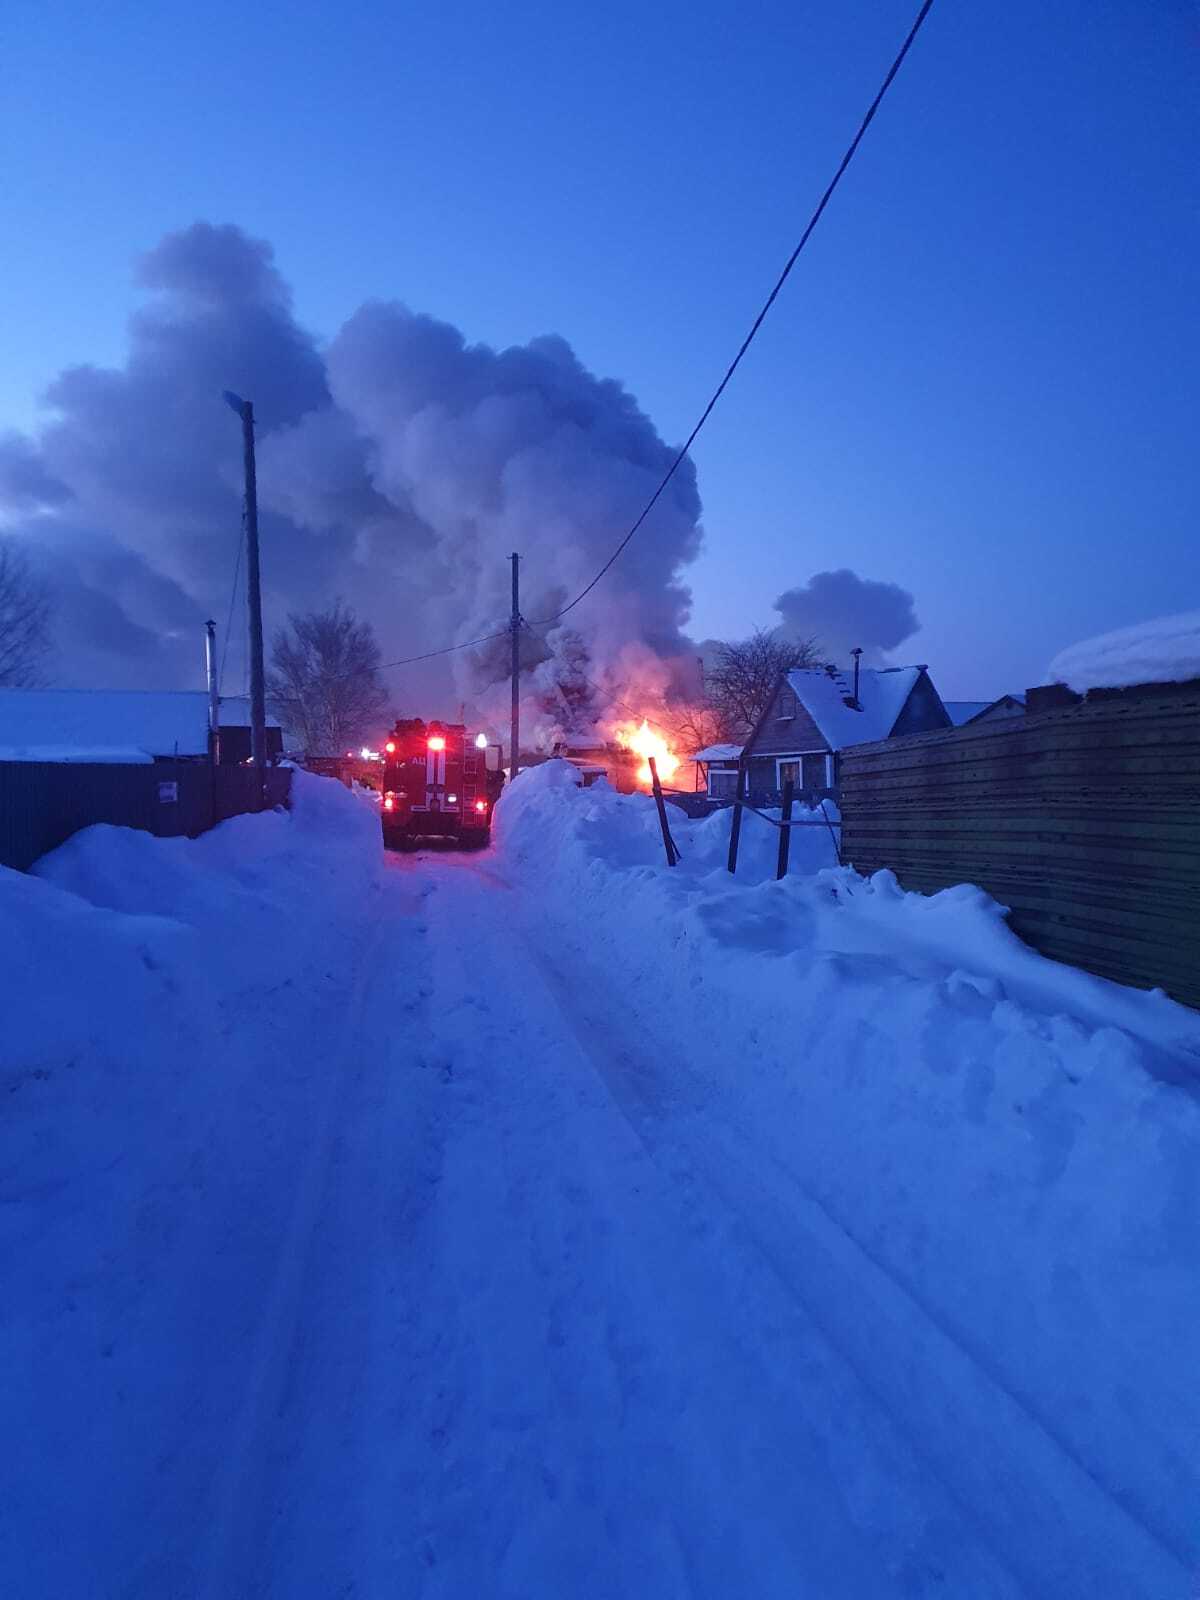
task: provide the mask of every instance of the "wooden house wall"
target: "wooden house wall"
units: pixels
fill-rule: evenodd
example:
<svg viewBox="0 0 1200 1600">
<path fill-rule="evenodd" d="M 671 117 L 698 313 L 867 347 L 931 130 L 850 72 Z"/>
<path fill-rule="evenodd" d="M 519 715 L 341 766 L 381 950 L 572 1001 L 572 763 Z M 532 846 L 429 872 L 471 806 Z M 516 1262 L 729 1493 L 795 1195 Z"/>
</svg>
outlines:
<svg viewBox="0 0 1200 1600">
<path fill-rule="evenodd" d="M 777 755 L 790 755 L 800 751 L 828 750 L 829 746 L 813 719 L 784 679 L 777 689 L 766 715 L 746 751 L 748 758 L 773 757 Z M 786 692 L 791 693 L 795 704 L 795 716 L 782 719 L 779 714 L 780 698 Z"/>
<path fill-rule="evenodd" d="M 951 719 L 927 674 L 921 672 L 892 730 L 891 737 L 899 737 L 953 726 Z"/>
</svg>

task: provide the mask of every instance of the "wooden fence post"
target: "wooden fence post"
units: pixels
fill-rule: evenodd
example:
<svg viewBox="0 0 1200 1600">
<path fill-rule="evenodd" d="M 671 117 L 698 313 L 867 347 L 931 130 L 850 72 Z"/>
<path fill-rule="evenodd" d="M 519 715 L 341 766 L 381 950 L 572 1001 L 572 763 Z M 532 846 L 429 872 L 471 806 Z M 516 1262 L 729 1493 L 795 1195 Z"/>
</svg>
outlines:
<svg viewBox="0 0 1200 1600">
<path fill-rule="evenodd" d="M 648 759 L 652 782 L 652 787 L 658 811 L 668 866 L 674 867 L 680 857 L 670 832 L 665 809 L 665 804 L 655 757 L 651 756 Z"/>
<path fill-rule="evenodd" d="M 794 794 L 794 779 L 788 778 L 784 783 L 782 793 L 782 823 L 778 845 L 777 869 L 776 876 L 777 880 L 784 878 L 788 869 L 791 829 L 789 825 L 791 820 Z"/>
<path fill-rule="evenodd" d="M 736 871 L 742 817 L 742 804 L 746 797 L 747 778 L 748 770 L 744 754 L 739 760 L 737 779 L 735 790 L 727 864 L 727 871 L 733 875 Z"/>
</svg>

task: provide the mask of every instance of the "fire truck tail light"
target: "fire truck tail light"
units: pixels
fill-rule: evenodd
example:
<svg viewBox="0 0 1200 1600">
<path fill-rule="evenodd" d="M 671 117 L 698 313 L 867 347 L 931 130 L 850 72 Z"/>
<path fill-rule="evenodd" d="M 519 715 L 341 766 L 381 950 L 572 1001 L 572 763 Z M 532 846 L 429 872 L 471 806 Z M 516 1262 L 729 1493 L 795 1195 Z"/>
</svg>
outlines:
<svg viewBox="0 0 1200 1600">
<path fill-rule="evenodd" d="M 428 749 L 432 751 L 441 751 L 445 750 L 446 742 L 444 737 L 435 735 L 428 738 Z"/>
<path fill-rule="evenodd" d="M 483 799 L 475 801 L 475 810 L 479 813 L 485 813 L 487 809 L 487 802 Z"/>
<path fill-rule="evenodd" d="M 392 740 L 388 740 L 385 744 L 385 751 L 389 754 L 394 754 L 396 750 L 396 743 Z"/>
<path fill-rule="evenodd" d="M 457 803 L 458 797 L 456 793 L 451 793 L 446 796 L 447 803 L 453 805 Z"/>
<path fill-rule="evenodd" d="M 390 812 L 395 810 L 395 795 L 391 792 L 387 792 L 384 797 L 384 809 Z"/>
</svg>

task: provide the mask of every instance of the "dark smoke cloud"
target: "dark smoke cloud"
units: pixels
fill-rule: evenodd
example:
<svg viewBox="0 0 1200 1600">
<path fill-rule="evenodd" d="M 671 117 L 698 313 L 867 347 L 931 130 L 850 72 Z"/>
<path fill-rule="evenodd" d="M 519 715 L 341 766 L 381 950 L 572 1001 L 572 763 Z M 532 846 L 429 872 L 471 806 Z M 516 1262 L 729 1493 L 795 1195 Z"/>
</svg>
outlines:
<svg viewBox="0 0 1200 1600">
<path fill-rule="evenodd" d="M 825 658 L 840 665 L 847 662 L 851 648 L 862 647 L 867 665 L 880 660 L 885 652 L 891 652 L 917 632 L 920 626 L 915 614 L 913 596 L 898 585 L 862 578 L 847 568 L 815 574 L 807 585 L 789 590 L 777 599 L 774 606 L 783 619 L 775 632 L 780 638 L 817 641 Z"/>
<path fill-rule="evenodd" d="M 167 237 L 139 265 L 149 302 L 131 321 L 128 360 L 118 371 L 80 366 L 63 372 L 46 393 L 53 415 L 36 440 L 13 434 L 0 440 L 0 527 L 31 544 L 60 594 L 60 680 L 177 687 L 198 682 L 204 616 L 225 619 L 240 517 L 240 441 L 236 421 L 219 400 L 226 388 L 253 398 L 258 421 L 261 524 L 268 629 L 295 611 L 343 596 L 376 626 L 386 660 L 469 638 L 502 625 L 508 609 L 508 552 L 522 553 L 523 610 L 530 619 L 549 615 L 582 587 L 609 553 L 668 466 L 672 453 L 622 385 L 590 374 L 560 337 L 500 351 L 467 343 L 457 329 L 395 303 L 364 305 L 324 348 L 297 324 L 270 247 L 233 228 L 200 223 Z M 695 470 L 686 462 L 595 603 L 579 608 L 532 653 L 549 658 L 530 676 L 550 680 L 560 656 L 602 681 L 642 663 L 661 676 L 686 648 L 689 595 L 679 576 L 701 546 Z M 442 709 L 454 695 L 487 707 L 504 655 L 484 649 L 392 681 L 397 706 L 422 709 L 418 698 L 440 686 Z"/>
</svg>

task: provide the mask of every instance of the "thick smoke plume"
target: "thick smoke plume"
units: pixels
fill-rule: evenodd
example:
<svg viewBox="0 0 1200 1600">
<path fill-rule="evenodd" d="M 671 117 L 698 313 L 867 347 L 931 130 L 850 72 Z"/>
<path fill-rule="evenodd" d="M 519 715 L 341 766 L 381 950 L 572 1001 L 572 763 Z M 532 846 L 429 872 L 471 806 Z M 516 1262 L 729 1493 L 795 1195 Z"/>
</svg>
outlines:
<svg viewBox="0 0 1200 1600">
<path fill-rule="evenodd" d="M 851 648 L 862 647 L 864 664 L 879 664 L 885 652 L 892 651 L 919 630 L 912 594 L 897 585 L 860 577 L 848 568 L 818 573 L 805 585 L 783 593 L 773 605 L 783 618 L 775 632 L 780 639 L 805 641 L 816 639 L 822 658 L 839 665 L 849 664 Z"/>
<path fill-rule="evenodd" d="M 456 328 L 393 303 L 364 305 L 324 348 L 297 324 L 270 247 L 233 228 L 198 224 L 164 239 L 141 263 L 139 276 L 150 301 L 131 321 L 128 361 L 119 371 L 80 367 L 63 372 L 46 394 L 52 417 L 36 439 L 14 434 L 0 440 L 0 527 L 28 545 L 58 593 L 59 681 L 87 686 L 185 687 L 199 683 L 203 619 L 226 617 L 240 522 L 240 444 L 237 423 L 219 398 L 227 388 L 253 398 L 258 424 L 262 548 L 268 633 L 290 612 L 325 605 L 339 595 L 375 625 L 386 661 L 502 628 L 509 608 L 509 553 L 522 555 L 522 610 L 530 620 L 551 616 L 587 582 L 611 551 L 666 470 L 673 454 L 621 384 L 589 374 L 561 337 L 500 351 L 467 343 Z M 590 715 L 596 695 L 639 681 L 663 690 L 689 652 L 683 632 L 691 602 L 679 574 L 698 553 L 700 504 L 692 464 L 685 461 L 647 525 L 594 598 L 525 642 L 528 702 L 547 726 Z M 461 701 L 498 712 L 508 644 L 503 641 L 388 678 L 397 711 L 451 710 Z M 242 612 L 238 607 L 233 658 L 240 677 Z"/>
</svg>

